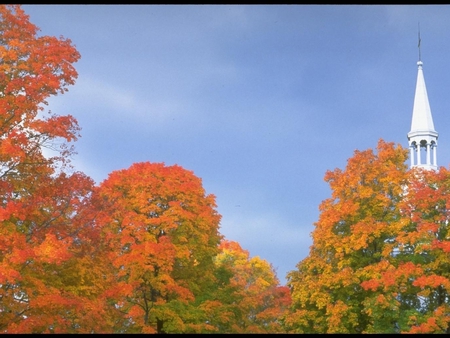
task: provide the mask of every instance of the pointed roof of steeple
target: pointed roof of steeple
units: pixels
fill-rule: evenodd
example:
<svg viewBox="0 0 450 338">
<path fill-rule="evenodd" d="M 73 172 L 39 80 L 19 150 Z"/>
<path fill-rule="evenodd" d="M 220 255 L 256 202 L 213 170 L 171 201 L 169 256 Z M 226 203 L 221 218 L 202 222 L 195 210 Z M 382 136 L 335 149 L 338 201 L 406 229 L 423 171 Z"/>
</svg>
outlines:
<svg viewBox="0 0 450 338">
<path fill-rule="evenodd" d="M 418 69 L 418 73 L 416 87 L 413 110 L 413 114 L 411 128 L 411 132 L 422 131 L 430 131 L 435 132 L 434 125 L 432 117 L 424 78 L 423 73 L 422 65 L 423 65 L 422 61 L 417 61 Z"/>
</svg>

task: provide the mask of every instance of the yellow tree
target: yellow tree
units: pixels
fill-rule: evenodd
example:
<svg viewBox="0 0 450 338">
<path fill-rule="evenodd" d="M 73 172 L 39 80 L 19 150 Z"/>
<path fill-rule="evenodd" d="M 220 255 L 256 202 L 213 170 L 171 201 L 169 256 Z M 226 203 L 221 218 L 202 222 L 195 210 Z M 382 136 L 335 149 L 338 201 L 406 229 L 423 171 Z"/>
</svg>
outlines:
<svg viewBox="0 0 450 338">
<path fill-rule="evenodd" d="M 345 171 L 338 169 L 326 173 L 325 178 L 332 190 L 332 196 L 320 205 L 321 214 L 312 234 L 313 240 L 309 256 L 297 265 L 297 269 L 288 274 L 288 283 L 292 289 L 293 312 L 286 320 L 287 327 L 296 332 L 345 333 L 360 333 L 365 331 L 370 322 L 370 315 L 365 312 L 363 303 L 366 295 L 361 285 L 366 270 L 384 260 L 384 246 L 395 238 L 395 225 L 400 219 L 400 212 L 396 206 L 403 196 L 403 187 L 406 183 L 406 151 L 400 147 L 380 141 L 376 153 L 371 150 L 356 151 L 353 158 L 349 159 Z"/>
<path fill-rule="evenodd" d="M 248 250 L 243 250 L 239 243 L 233 241 L 223 240 L 220 245 L 221 250 L 215 259 L 217 280 L 215 290 L 211 293 L 210 299 L 203 302 L 200 307 L 205 309 L 206 320 L 217 329 L 218 333 L 279 333 L 284 331 L 281 325 L 281 318 L 290 305 L 290 292 L 287 287 L 279 285 L 279 281 L 272 266 L 266 261 L 258 257 L 250 257 Z"/>
<path fill-rule="evenodd" d="M 348 160 L 345 172 L 338 169 L 326 173 L 325 180 L 331 185 L 332 197 L 324 201 L 320 207 L 321 214 L 312 235 L 313 241 L 309 256 L 299 263 L 296 270 L 290 272 L 288 276 L 293 298 L 292 312 L 285 318 L 285 326 L 293 332 L 338 333 L 447 332 L 449 319 L 448 238 L 449 173 L 444 167 L 438 172 L 406 169 L 407 151 L 399 146 L 380 140 L 376 150 L 356 151 L 354 157 Z"/>
</svg>

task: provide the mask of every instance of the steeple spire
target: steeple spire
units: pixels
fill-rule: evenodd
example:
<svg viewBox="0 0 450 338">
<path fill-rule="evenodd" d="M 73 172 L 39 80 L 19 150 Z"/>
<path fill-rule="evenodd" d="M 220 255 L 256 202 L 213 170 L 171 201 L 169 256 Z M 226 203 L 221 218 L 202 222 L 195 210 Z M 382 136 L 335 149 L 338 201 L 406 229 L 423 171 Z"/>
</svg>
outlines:
<svg viewBox="0 0 450 338">
<path fill-rule="evenodd" d="M 420 30 L 419 33 L 419 51 L 418 72 L 412 118 L 411 131 L 407 134 L 408 138 L 410 150 L 410 167 L 421 167 L 429 170 L 432 169 L 437 170 L 437 145 L 438 133 L 435 131 L 426 89 L 423 73 L 423 64 L 420 58 Z"/>
</svg>

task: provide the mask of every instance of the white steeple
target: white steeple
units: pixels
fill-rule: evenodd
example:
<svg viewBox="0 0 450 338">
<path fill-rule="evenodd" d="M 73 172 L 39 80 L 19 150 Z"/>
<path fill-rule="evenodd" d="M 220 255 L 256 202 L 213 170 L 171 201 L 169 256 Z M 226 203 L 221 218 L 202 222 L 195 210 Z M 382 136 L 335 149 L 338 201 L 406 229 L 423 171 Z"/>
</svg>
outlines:
<svg viewBox="0 0 450 338">
<path fill-rule="evenodd" d="M 420 53 L 419 51 L 418 72 L 412 118 L 411 131 L 407 134 L 408 138 L 410 151 L 410 167 L 421 167 L 429 170 L 432 169 L 437 170 L 437 145 L 438 133 L 435 131 L 426 89 L 422 68 L 423 64 L 420 60 Z M 420 39 L 419 41 L 419 49 L 420 47 Z"/>
</svg>

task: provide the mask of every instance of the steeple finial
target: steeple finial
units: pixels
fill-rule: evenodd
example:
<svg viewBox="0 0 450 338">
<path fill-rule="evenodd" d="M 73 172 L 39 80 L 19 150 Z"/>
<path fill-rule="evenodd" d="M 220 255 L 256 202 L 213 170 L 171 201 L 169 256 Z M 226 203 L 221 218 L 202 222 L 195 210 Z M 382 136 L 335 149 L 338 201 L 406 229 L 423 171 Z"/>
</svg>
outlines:
<svg viewBox="0 0 450 338">
<path fill-rule="evenodd" d="M 420 21 L 418 24 L 418 43 L 419 57 L 419 61 L 421 61 L 421 52 L 420 47 L 421 43 L 420 32 Z"/>
</svg>

